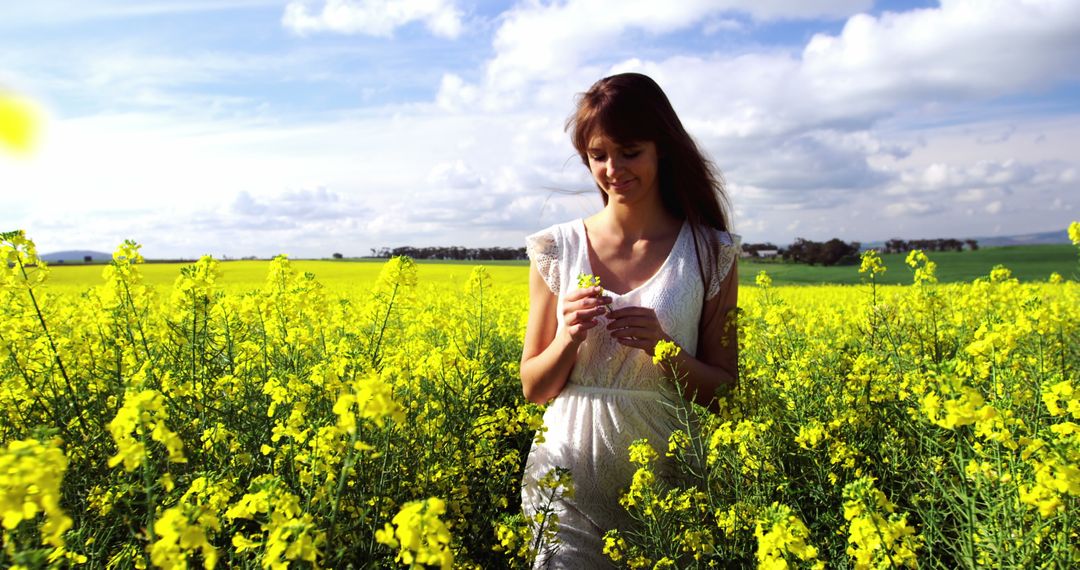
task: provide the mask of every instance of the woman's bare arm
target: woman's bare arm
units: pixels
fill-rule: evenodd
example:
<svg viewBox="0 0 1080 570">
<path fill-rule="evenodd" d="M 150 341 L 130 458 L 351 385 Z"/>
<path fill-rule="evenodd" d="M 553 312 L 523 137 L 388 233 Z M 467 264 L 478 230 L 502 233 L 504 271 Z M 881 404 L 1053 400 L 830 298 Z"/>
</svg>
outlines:
<svg viewBox="0 0 1080 570">
<path fill-rule="evenodd" d="M 610 298 L 597 296 L 600 288 L 576 289 L 568 294 L 563 304 L 564 319 L 567 325 L 562 331 L 558 331 L 557 311 L 559 299 L 550 291 L 533 261 L 530 265 L 530 299 L 528 319 L 520 368 L 524 396 L 529 402 L 544 403 L 560 394 L 576 361 L 578 348 L 585 339 L 588 330 L 599 324 L 597 317 L 605 312 L 603 305 L 610 303 Z"/>
<path fill-rule="evenodd" d="M 738 301 L 738 278 L 736 261 L 722 282 L 719 293 L 703 304 L 696 358 L 684 351 L 661 366 L 667 376 L 682 378 L 686 396 L 701 405 L 708 405 L 727 388 L 734 388 L 738 382 L 738 344 L 736 324 L 733 320 Z"/>
</svg>

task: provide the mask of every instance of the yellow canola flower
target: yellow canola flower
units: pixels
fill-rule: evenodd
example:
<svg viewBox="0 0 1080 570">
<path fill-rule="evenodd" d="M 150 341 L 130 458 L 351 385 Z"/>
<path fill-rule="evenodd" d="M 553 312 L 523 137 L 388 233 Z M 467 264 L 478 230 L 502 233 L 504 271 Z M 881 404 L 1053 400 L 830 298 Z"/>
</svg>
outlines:
<svg viewBox="0 0 1080 570">
<path fill-rule="evenodd" d="M 1072 221 L 1068 228 L 1068 235 L 1073 245 L 1080 246 L 1080 221 Z"/>
<path fill-rule="evenodd" d="M 805 542 L 809 537 L 809 530 L 801 520 L 787 506 L 774 502 L 771 506 L 765 509 L 762 516 L 757 520 L 754 534 L 758 541 L 756 554 L 759 569 L 785 569 L 789 567 L 786 555 L 792 555 L 803 561 L 813 562 L 812 569 L 824 568 L 824 563 L 817 560 L 818 550 Z"/>
<path fill-rule="evenodd" d="M 623 539 L 618 530 L 613 529 L 606 532 L 603 538 L 604 539 L 603 554 L 613 561 L 618 562 L 622 560 L 627 547 L 626 541 Z"/>
<path fill-rule="evenodd" d="M 39 122 L 38 113 L 35 108 L 28 100 L 9 94 L 0 93 L 0 146 L 3 146 L 16 153 L 25 153 L 31 151 L 35 142 Z"/>
<path fill-rule="evenodd" d="M 755 284 L 759 287 L 764 289 L 769 288 L 772 284 L 772 279 L 765 270 L 761 270 L 758 274 L 755 279 Z"/>
<path fill-rule="evenodd" d="M 930 260 L 928 256 L 921 250 L 916 249 L 910 251 L 905 261 L 914 271 L 914 284 L 917 285 L 937 283 L 936 270 L 936 263 Z"/>
<path fill-rule="evenodd" d="M 872 249 L 864 251 L 861 257 L 861 263 L 859 273 L 868 273 L 872 277 L 880 273 L 884 273 L 886 269 L 877 251 L 877 250 Z"/>
<path fill-rule="evenodd" d="M 340 394 L 333 408 L 333 412 L 338 416 L 338 428 L 349 434 L 355 433 L 357 426 L 357 417 L 367 419 L 382 427 L 388 417 L 399 424 L 405 421 L 405 415 L 403 407 L 393 399 L 393 390 L 391 385 L 385 382 L 375 373 L 362 377 L 351 383 L 348 390 Z"/>
<path fill-rule="evenodd" d="M 45 520 L 40 529 L 42 541 L 59 549 L 64 547 L 63 533 L 72 526 L 72 519 L 66 515 L 60 505 L 62 480 L 68 465 L 66 455 L 54 444 L 31 440 L 11 441 L 0 453 L 0 509 L 5 537 L 4 542 L 8 544 L 7 533 L 17 528 L 22 522 L 36 519 L 39 513 L 44 513 Z"/>
<path fill-rule="evenodd" d="M 118 453 L 107 461 L 110 468 L 123 463 L 125 471 L 133 471 L 143 464 L 146 455 L 145 436 L 149 435 L 151 439 L 165 445 L 169 461 L 175 463 L 187 463 L 183 451 L 183 444 L 178 435 L 166 426 L 165 421 L 168 416 L 162 394 L 153 390 L 144 390 L 139 392 L 131 392 L 126 397 L 123 405 L 109 425 L 109 429 L 118 448 Z"/>
<path fill-rule="evenodd" d="M 916 551 L 922 547 L 922 539 L 908 523 L 906 514 L 897 513 L 895 505 L 879 490 L 874 486 L 875 477 L 862 477 L 845 486 L 843 493 L 845 498 L 844 509 L 844 518 L 849 521 L 847 553 L 853 558 L 857 570 L 881 569 L 905 566 L 911 568 L 917 568 Z"/>
<path fill-rule="evenodd" d="M 806 425 L 799 426 L 799 432 L 794 441 L 799 444 L 802 449 L 813 449 L 822 441 L 828 438 L 828 434 L 824 426 L 818 421 L 812 421 Z"/>
<path fill-rule="evenodd" d="M 599 277 L 592 274 L 580 273 L 577 278 L 577 285 L 579 289 L 584 289 L 601 286 L 601 282 Z"/>
<path fill-rule="evenodd" d="M 399 548 L 398 560 L 415 570 L 427 565 L 436 565 L 445 570 L 452 568 L 454 559 L 453 551 L 450 549 L 451 535 L 449 528 L 440 517 L 446 513 L 446 504 L 441 498 L 434 497 L 421 501 L 407 502 L 392 519 L 392 524 L 386 524 L 383 530 L 376 531 L 376 539 L 379 543 Z"/>
<path fill-rule="evenodd" d="M 272 475 L 261 475 L 252 482 L 248 492 L 226 510 L 225 517 L 230 520 L 241 518 L 260 522 L 261 534 L 254 535 L 254 540 L 240 533 L 233 534 L 232 545 L 240 552 L 262 548 L 261 563 L 264 568 L 281 569 L 289 567 L 290 561 L 304 561 L 315 563 L 320 553 L 319 549 L 325 540 L 325 532 L 319 529 L 313 516 L 301 507 L 300 498 L 290 492 L 280 479 Z"/>
<path fill-rule="evenodd" d="M 1067 414 L 1076 419 L 1080 419 L 1080 392 L 1075 391 L 1070 380 L 1065 380 L 1042 389 L 1041 398 L 1049 413 L 1053 416 L 1061 416 Z"/>
<path fill-rule="evenodd" d="M 994 419 L 998 415 L 998 411 L 992 406 L 987 404 L 979 392 L 969 387 L 964 386 L 959 391 L 959 396 L 955 398 L 944 400 L 936 393 L 929 390 L 920 400 L 922 410 L 927 419 L 943 428 L 952 429 L 965 425 L 969 425 Z"/>
<path fill-rule="evenodd" d="M 658 457 L 658 454 L 649 443 L 647 439 L 640 439 L 635 441 L 628 447 L 630 462 L 644 466 L 648 465 Z"/>
<path fill-rule="evenodd" d="M 189 568 L 188 554 L 197 549 L 202 552 L 204 569 L 210 570 L 215 567 L 218 556 L 216 549 L 209 543 L 204 528 L 197 523 L 193 524 L 185 515 L 182 507 L 174 507 L 164 511 L 154 524 L 154 530 L 159 539 L 150 548 L 151 561 L 156 567 L 173 570 L 183 570 Z"/>
<path fill-rule="evenodd" d="M 681 352 L 681 348 L 678 345 L 671 341 L 661 340 L 655 346 L 652 360 L 654 364 L 660 364 L 666 361 L 669 361 L 677 356 Z"/>
</svg>

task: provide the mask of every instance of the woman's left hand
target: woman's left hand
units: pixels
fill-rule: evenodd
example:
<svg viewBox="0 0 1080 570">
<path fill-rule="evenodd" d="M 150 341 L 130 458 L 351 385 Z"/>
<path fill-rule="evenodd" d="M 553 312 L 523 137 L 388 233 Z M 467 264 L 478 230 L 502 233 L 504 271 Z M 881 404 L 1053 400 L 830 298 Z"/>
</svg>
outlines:
<svg viewBox="0 0 1080 570">
<path fill-rule="evenodd" d="M 606 328 L 611 336 L 618 342 L 624 345 L 641 349 L 651 356 L 657 343 L 662 340 L 672 341 L 671 337 L 664 331 L 653 309 L 644 307 L 630 306 L 611 311 L 606 315 L 609 322 Z"/>
</svg>

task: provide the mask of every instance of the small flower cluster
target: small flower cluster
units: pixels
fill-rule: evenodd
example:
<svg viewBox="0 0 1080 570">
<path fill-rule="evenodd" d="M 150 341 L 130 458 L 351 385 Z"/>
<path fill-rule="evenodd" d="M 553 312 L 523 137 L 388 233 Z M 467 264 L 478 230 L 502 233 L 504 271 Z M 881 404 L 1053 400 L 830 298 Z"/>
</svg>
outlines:
<svg viewBox="0 0 1080 570">
<path fill-rule="evenodd" d="M 887 268 L 885 267 L 877 250 L 870 249 L 865 251 L 861 255 L 861 264 L 859 270 L 859 274 L 868 274 L 872 280 L 877 275 L 885 272 Z"/>
<path fill-rule="evenodd" d="M 791 512 L 789 507 L 774 502 L 770 507 L 765 508 L 755 527 L 755 536 L 758 540 L 757 555 L 758 568 L 764 570 L 785 570 L 790 567 L 791 559 L 810 564 L 813 570 L 822 570 L 825 563 L 817 559 L 818 553 L 817 549 L 807 543 L 809 531 L 803 522 Z"/>
<path fill-rule="evenodd" d="M 914 270 L 914 283 L 916 286 L 920 285 L 937 283 L 936 270 L 936 263 L 930 260 L 928 256 L 921 250 L 916 249 L 909 252 L 905 262 Z"/>
<path fill-rule="evenodd" d="M 436 565 L 445 570 L 452 568 L 454 560 L 453 552 L 450 548 L 451 536 L 450 529 L 440 517 L 446 513 L 446 503 L 440 498 L 430 498 L 425 500 L 406 503 L 394 517 L 391 524 L 387 523 L 384 529 L 376 532 L 376 538 L 378 542 L 399 550 L 397 558 L 410 568 L 419 569 L 426 565 Z"/>
<path fill-rule="evenodd" d="M 146 446 L 147 436 L 165 446 L 169 462 L 182 463 L 187 461 L 183 452 L 183 443 L 178 435 L 167 427 L 165 420 L 169 417 L 162 394 L 154 390 L 144 390 L 128 394 L 116 416 L 108 425 L 119 451 L 107 462 L 111 468 L 122 463 L 125 470 L 130 472 L 143 465 L 147 453 Z"/>
<path fill-rule="evenodd" d="M 654 348 L 652 360 L 653 363 L 658 365 L 662 363 L 669 362 L 681 352 L 681 349 L 678 345 L 671 341 L 665 340 L 659 340 Z"/>
<path fill-rule="evenodd" d="M 874 487 L 874 477 L 864 477 L 846 485 L 844 489 L 844 518 L 849 521 L 848 553 L 855 559 L 855 568 L 859 570 L 904 567 L 917 568 L 916 552 L 921 546 L 921 539 L 907 521 L 907 515 L 896 513 L 895 505 L 879 490 Z"/>
<path fill-rule="evenodd" d="M 45 519 L 40 530 L 41 542 L 62 550 L 65 545 L 63 535 L 72 525 L 72 520 L 60 506 L 61 494 L 61 483 L 68 465 L 68 460 L 56 442 L 41 443 L 35 439 L 9 442 L 0 453 L 0 511 L 4 532 L 4 544 L 11 544 L 10 532 L 19 527 L 23 522 L 36 520 L 39 514 L 44 514 Z"/>
<path fill-rule="evenodd" d="M 577 280 L 577 287 L 580 289 L 586 289 L 594 287 L 601 287 L 601 282 L 599 277 L 592 274 L 587 274 L 583 273 L 578 275 Z"/>
</svg>

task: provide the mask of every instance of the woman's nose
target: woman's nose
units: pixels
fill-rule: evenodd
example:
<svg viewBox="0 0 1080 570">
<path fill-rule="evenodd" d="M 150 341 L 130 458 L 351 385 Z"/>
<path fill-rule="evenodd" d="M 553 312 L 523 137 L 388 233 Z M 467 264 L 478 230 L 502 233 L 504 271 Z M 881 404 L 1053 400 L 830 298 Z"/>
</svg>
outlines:
<svg viewBox="0 0 1080 570">
<path fill-rule="evenodd" d="M 616 173 L 621 167 L 621 162 L 615 156 L 610 156 L 605 165 L 606 173 L 609 177 L 613 177 Z"/>
</svg>

